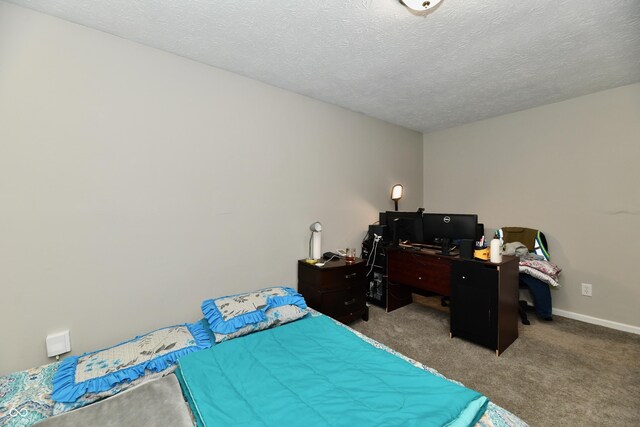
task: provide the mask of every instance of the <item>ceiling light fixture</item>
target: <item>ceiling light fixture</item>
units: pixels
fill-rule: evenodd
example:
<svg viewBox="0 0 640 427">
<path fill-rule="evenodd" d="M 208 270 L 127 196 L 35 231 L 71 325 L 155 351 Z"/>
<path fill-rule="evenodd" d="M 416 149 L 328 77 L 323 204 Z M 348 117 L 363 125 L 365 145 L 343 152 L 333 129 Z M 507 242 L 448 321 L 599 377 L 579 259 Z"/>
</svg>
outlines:
<svg viewBox="0 0 640 427">
<path fill-rule="evenodd" d="M 417 14 L 425 14 L 429 12 L 440 4 L 442 0 L 399 0 L 399 2 L 408 8 L 412 13 Z"/>
</svg>

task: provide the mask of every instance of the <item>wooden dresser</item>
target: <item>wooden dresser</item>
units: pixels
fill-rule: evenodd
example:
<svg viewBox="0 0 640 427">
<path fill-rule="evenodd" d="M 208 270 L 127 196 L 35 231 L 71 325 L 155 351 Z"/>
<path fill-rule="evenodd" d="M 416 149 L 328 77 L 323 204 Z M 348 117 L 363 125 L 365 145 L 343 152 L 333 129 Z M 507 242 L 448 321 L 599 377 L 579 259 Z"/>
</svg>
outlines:
<svg viewBox="0 0 640 427">
<path fill-rule="evenodd" d="M 304 297 L 309 306 L 343 323 L 348 323 L 360 317 L 368 321 L 368 308 L 366 304 L 366 292 L 367 286 L 365 262 L 361 259 L 357 259 L 354 263 L 348 264 L 343 260 L 338 260 L 327 262 L 321 267 L 307 263 L 303 260 L 298 261 L 298 290 Z"/>
</svg>

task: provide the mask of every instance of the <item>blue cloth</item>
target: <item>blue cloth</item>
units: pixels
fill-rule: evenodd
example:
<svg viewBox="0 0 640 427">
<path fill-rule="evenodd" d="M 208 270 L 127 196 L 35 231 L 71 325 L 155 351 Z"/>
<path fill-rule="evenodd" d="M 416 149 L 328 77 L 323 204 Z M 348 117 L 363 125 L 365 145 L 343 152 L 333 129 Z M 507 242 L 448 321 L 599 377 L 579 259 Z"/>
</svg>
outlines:
<svg viewBox="0 0 640 427">
<path fill-rule="evenodd" d="M 372 346 L 325 316 L 307 318 L 281 326 L 224 342 L 206 350 L 180 358 L 176 372 L 199 426 L 343 426 L 347 427 L 380 425 L 425 426 L 472 426 L 482 417 L 489 400 L 480 394 L 416 367 L 392 354 Z"/>
<path fill-rule="evenodd" d="M 534 304 L 534 308 L 537 316 L 542 319 L 548 320 L 552 318 L 552 299 L 549 285 L 534 277 L 524 274 L 519 274 L 519 283 L 529 289 Z"/>
</svg>

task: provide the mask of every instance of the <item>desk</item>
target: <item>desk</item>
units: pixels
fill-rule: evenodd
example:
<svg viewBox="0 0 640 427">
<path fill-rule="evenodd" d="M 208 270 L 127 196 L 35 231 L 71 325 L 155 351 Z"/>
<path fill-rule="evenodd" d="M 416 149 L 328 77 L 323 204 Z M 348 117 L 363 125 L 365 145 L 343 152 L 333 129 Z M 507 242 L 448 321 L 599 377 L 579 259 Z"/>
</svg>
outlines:
<svg viewBox="0 0 640 427">
<path fill-rule="evenodd" d="M 458 336 L 495 350 L 497 355 L 504 351 L 518 336 L 518 257 L 503 256 L 503 262 L 496 264 L 484 261 L 463 260 L 456 256 L 450 257 L 437 254 L 436 250 L 422 249 L 409 249 L 396 247 L 387 249 L 388 275 L 387 302 L 387 312 L 392 311 L 412 302 L 412 293 L 425 294 L 435 294 L 451 297 L 450 322 L 450 337 Z"/>
<path fill-rule="evenodd" d="M 451 272 L 452 264 L 458 257 L 438 255 L 437 250 L 423 249 L 419 250 L 396 247 L 389 247 L 387 251 L 387 268 L 388 276 L 387 299 L 387 313 L 412 302 L 412 292 L 422 294 L 433 293 L 445 296 L 451 296 Z"/>
</svg>

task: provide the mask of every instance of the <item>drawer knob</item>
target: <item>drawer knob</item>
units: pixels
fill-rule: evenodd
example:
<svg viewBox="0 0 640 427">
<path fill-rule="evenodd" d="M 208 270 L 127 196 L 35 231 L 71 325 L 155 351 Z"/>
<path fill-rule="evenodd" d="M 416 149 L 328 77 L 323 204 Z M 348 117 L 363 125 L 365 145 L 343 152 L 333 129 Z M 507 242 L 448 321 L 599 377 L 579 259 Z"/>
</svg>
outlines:
<svg viewBox="0 0 640 427">
<path fill-rule="evenodd" d="M 345 279 L 349 279 L 353 278 L 357 276 L 357 273 L 353 273 L 345 275 Z"/>
<path fill-rule="evenodd" d="M 354 298 L 352 299 L 344 302 L 344 305 L 347 306 L 354 304 L 356 301 L 356 299 Z"/>
</svg>

